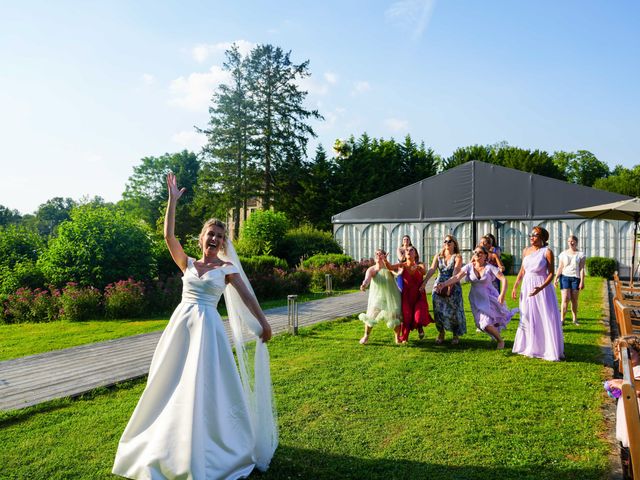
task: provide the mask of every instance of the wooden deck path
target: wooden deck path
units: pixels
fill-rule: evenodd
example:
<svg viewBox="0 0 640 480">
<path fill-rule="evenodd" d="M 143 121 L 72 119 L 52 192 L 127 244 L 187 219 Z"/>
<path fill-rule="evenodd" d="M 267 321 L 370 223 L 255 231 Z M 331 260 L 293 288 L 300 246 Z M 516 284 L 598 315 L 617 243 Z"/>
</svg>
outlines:
<svg viewBox="0 0 640 480">
<path fill-rule="evenodd" d="M 0 411 L 23 408 L 57 398 L 78 395 L 98 387 L 112 385 L 126 380 L 145 376 L 148 372 L 153 353 L 162 331 L 149 333 L 49 352 L 0 362 Z M 304 326 L 366 311 L 367 293 L 358 292 L 298 304 L 299 325 Z M 268 310 L 265 312 L 275 334 L 286 331 L 288 321 L 287 306 Z M 229 336 L 229 324 L 225 321 L 225 327 Z"/>
</svg>

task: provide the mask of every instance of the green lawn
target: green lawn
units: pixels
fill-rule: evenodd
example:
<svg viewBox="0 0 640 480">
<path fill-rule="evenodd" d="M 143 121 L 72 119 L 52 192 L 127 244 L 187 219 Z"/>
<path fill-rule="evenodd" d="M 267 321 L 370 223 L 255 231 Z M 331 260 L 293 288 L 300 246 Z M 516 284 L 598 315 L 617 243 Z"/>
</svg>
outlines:
<svg viewBox="0 0 640 480">
<path fill-rule="evenodd" d="M 458 346 L 434 344 L 435 328 L 431 325 L 423 342 L 413 335 L 408 345 L 394 346 L 391 332 L 385 327 L 374 328 L 368 346 L 358 345 L 363 325 L 352 317 L 301 329 L 300 336 L 279 335 L 270 344 L 273 380 L 279 414 L 281 441 L 269 471 L 254 478 L 492 479 L 603 479 L 608 473 L 608 445 L 603 438 L 602 402 L 608 401 L 602 392 L 601 338 L 602 280 L 588 279 L 580 313 L 581 326 L 565 326 L 566 361 L 554 363 L 515 355 L 509 352 L 518 322 L 514 321 L 506 333 L 507 349 L 499 352 L 486 335 L 477 333 L 468 312 L 468 332 Z M 22 410 L 0 414 L 0 478 L 112 478 L 109 474 L 118 439 L 144 387 L 143 380 L 108 389 L 100 389 L 80 399 L 65 399 Z"/>
<path fill-rule="evenodd" d="M 30 323 L 6 325 L 0 325 L 0 361 L 84 344 L 113 339 L 160 330 L 164 328 L 168 321 L 169 316 L 159 316 L 145 319 L 101 320 L 95 320 L 80 322 L 59 321 L 47 323 Z M 270 300 L 261 303 L 263 309 L 273 308 L 286 305 L 288 300 Z M 325 294 L 305 294 L 298 297 L 299 303 L 327 297 Z M 335 294 L 348 293 L 356 290 L 343 291 Z M 222 309 L 221 314 L 226 314 Z"/>
</svg>

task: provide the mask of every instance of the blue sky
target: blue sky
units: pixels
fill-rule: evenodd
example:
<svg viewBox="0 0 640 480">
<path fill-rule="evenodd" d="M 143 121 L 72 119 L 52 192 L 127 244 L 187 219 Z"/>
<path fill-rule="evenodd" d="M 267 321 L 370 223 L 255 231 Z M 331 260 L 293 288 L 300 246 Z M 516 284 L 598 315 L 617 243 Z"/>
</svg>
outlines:
<svg viewBox="0 0 640 480">
<path fill-rule="evenodd" d="M 293 61 L 310 60 L 311 76 L 302 86 L 309 91 L 307 106 L 318 109 L 327 119 L 314 125 L 320 142 L 329 150 L 335 139 L 362 135 L 401 139 L 408 133 L 446 157 L 458 146 L 506 141 L 512 145 L 549 151 L 587 149 L 611 166 L 640 164 L 636 138 L 640 129 L 640 3 L 632 0 L 481 1 L 443 0 L 369 1 L 165 1 L 40 1 L 0 2 L 0 138 L 4 184 L 0 192 L 0 204 L 27 214 L 52 197 L 100 196 L 110 201 L 118 201 L 133 168 L 144 157 L 187 149 L 197 150 L 202 143 L 193 126 L 206 127 L 210 94 L 226 78 L 220 67 L 225 46 L 237 41 L 242 48 L 267 42 L 292 51 Z"/>
</svg>

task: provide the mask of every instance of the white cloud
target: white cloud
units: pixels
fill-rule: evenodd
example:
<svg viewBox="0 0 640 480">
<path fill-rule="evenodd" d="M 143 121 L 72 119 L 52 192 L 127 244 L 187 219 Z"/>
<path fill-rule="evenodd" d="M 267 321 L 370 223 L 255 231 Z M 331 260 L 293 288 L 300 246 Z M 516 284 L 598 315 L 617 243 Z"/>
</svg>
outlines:
<svg viewBox="0 0 640 480">
<path fill-rule="evenodd" d="M 145 85 L 152 85 L 154 84 L 156 80 L 154 76 L 150 74 L 146 73 L 145 72 L 142 76 L 142 80 Z"/>
<path fill-rule="evenodd" d="M 194 131 L 182 131 L 175 134 L 171 137 L 172 142 L 176 143 L 182 147 L 192 151 L 199 151 L 207 142 L 207 138 L 204 134 Z"/>
<path fill-rule="evenodd" d="M 404 29 L 408 30 L 415 39 L 419 38 L 425 31 L 431 19 L 436 0 L 400 0 L 393 3 L 385 12 L 386 19 Z"/>
<path fill-rule="evenodd" d="M 371 89 L 369 82 L 365 81 L 359 81 L 354 83 L 354 88 L 352 92 L 354 94 L 362 94 L 370 91 Z"/>
<path fill-rule="evenodd" d="M 317 95 L 321 96 L 327 94 L 329 90 L 329 86 L 324 83 L 316 81 L 310 77 L 306 77 L 295 81 L 302 91 L 307 91 L 311 95 Z"/>
<path fill-rule="evenodd" d="M 231 47 L 234 43 L 238 46 L 240 53 L 244 56 L 248 54 L 255 45 L 254 43 L 242 39 L 234 42 L 222 42 L 214 44 L 199 44 L 192 48 L 192 57 L 199 63 L 204 63 L 210 56 L 222 54 Z"/>
<path fill-rule="evenodd" d="M 324 75 L 325 80 L 329 83 L 329 84 L 334 85 L 337 83 L 338 79 L 338 75 L 332 72 L 325 72 Z"/>
<path fill-rule="evenodd" d="M 216 88 L 221 84 L 229 81 L 230 74 L 224 70 L 219 66 L 213 65 L 208 72 L 202 73 L 192 73 L 186 78 L 182 76 L 172 81 L 170 85 L 170 90 L 173 97 L 168 104 L 190 110 L 199 110 L 206 109 Z"/>
<path fill-rule="evenodd" d="M 384 122 L 385 127 L 389 129 L 394 132 L 399 132 L 407 130 L 409 125 L 408 121 L 396 118 L 387 118 Z"/>
</svg>

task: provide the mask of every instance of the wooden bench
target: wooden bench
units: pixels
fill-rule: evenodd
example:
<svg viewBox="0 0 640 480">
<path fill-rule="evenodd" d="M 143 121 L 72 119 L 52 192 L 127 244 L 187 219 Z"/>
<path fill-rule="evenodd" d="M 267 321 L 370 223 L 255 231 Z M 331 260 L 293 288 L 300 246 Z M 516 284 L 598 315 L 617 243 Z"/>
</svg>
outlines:
<svg viewBox="0 0 640 480">
<path fill-rule="evenodd" d="M 638 393 L 636 389 L 635 380 L 632 366 L 629 354 L 628 347 L 624 341 L 621 341 L 619 354 L 620 364 L 620 370 L 623 375 L 622 394 L 618 401 L 623 401 L 624 412 L 628 435 L 629 443 L 629 456 L 631 461 L 629 466 L 622 465 L 629 473 L 633 472 L 633 478 L 640 479 L 640 414 L 638 406 Z"/>
<path fill-rule="evenodd" d="M 615 318 L 619 333 L 620 336 L 623 336 L 636 334 L 640 334 L 640 306 L 635 305 L 631 305 L 617 298 L 615 298 L 613 303 L 614 305 Z"/>
</svg>

